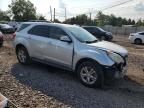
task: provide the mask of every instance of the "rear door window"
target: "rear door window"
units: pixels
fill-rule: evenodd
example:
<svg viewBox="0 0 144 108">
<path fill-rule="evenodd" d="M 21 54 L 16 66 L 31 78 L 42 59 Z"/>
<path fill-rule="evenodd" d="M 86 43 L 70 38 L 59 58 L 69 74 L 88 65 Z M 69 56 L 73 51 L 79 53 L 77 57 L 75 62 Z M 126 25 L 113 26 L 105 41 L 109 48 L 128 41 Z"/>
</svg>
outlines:
<svg viewBox="0 0 144 108">
<path fill-rule="evenodd" d="M 92 27 L 87 27 L 85 28 L 88 32 L 93 33 L 95 32 L 95 29 Z"/>
<path fill-rule="evenodd" d="M 45 25 L 36 25 L 38 26 L 34 26 L 30 31 L 29 29 L 28 34 L 36 35 L 36 36 L 49 37 L 49 26 Z"/>
</svg>

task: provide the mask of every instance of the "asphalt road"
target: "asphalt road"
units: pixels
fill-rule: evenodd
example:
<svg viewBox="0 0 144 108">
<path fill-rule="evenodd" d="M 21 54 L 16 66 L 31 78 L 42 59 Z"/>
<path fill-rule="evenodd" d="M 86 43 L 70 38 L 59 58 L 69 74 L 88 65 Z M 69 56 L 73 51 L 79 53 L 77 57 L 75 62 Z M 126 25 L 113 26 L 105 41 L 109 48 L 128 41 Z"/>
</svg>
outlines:
<svg viewBox="0 0 144 108">
<path fill-rule="evenodd" d="M 144 87 L 135 83 L 127 78 L 124 80 L 118 81 L 114 83 L 106 89 L 88 88 L 82 85 L 76 77 L 75 75 L 70 72 L 56 68 L 41 64 L 37 63 L 32 64 L 28 66 L 24 66 L 19 64 L 14 64 L 12 69 L 11 71 L 13 76 L 21 83 L 32 88 L 32 89 L 41 91 L 43 93 L 49 96 L 51 96 L 62 102 L 71 106 L 75 108 L 144 108 Z"/>
</svg>

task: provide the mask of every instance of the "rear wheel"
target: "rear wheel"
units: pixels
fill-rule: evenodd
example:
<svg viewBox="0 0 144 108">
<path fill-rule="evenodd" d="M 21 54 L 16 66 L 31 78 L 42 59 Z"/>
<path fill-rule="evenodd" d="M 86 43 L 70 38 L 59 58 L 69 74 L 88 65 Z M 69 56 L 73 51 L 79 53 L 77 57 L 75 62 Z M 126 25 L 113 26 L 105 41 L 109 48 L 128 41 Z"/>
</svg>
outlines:
<svg viewBox="0 0 144 108">
<path fill-rule="evenodd" d="M 22 47 L 18 47 L 16 51 L 17 55 L 17 60 L 18 58 L 19 63 L 26 65 L 30 63 L 30 57 L 26 48 L 21 46 Z"/>
<path fill-rule="evenodd" d="M 142 40 L 140 39 L 135 39 L 135 44 L 139 44 L 138 45 L 142 44 Z"/>
<path fill-rule="evenodd" d="M 103 72 L 99 64 L 92 61 L 88 61 L 81 63 L 78 67 L 77 72 L 80 80 L 83 85 L 90 87 L 100 87 L 103 83 L 104 78 L 103 77 Z"/>
</svg>

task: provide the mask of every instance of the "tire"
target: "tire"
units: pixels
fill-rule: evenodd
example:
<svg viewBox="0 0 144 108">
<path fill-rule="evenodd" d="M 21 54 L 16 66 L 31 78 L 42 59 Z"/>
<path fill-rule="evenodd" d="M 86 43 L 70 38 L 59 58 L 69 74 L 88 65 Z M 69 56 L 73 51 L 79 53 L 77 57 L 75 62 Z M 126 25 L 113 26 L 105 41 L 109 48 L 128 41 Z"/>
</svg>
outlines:
<svg viewBox="0 0 144 108">
<path fill-rule="evenodd" d="M 101 66 L 97 63 L 90 60 L 91 61 L 88 61 L 81 63 L 78 67 L 77 71 L 79 79 L 83 85 L 87 86 L 88 87 L 102 87 L 104 81 L 104 77 L 103 72 Z M 87 73 L 88 71 L 88 75 Z"/>
<path fill-rule="evenodd" d="M 26 48 L 21 46 L 22 47 L 18 47 L 16 50 L 17 58 L 19 62 L 20 63 L 24 65 L 26 65 L 30 64 L 30 57 Z"/>
<path fill-rule="evenodd" d="M 142 44 L 142 40 L 140 39 L 135 39 L 135 42 L 134 40 L 135 44 L 139 45 Z"/>
</svg>

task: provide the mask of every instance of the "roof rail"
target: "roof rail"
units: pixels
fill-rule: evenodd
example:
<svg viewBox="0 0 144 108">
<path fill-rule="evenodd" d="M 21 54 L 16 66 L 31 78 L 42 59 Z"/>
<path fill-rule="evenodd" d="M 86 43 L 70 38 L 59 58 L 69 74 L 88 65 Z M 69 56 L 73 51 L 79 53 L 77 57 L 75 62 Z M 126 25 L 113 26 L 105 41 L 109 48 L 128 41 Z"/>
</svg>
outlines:
<svg viewBox="0 0 144 108">
<path fill-rule="evenodd" d="M 51 21 L 41 20 L 30 20 L 27 22 L 41 22 L 52 23 Z"/>
</svg>

